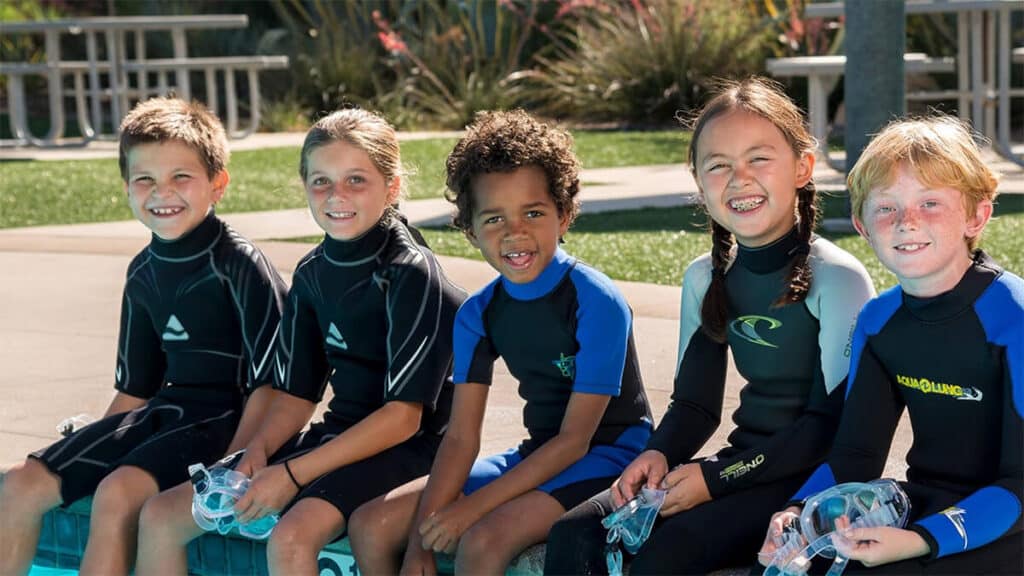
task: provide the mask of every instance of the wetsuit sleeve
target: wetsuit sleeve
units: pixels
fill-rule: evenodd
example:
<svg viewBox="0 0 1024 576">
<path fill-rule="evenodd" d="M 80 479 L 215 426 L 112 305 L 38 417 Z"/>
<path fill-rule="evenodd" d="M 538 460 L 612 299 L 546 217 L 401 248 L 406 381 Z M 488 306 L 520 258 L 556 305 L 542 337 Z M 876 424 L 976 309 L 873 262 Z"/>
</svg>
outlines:
<svg viewBox="0 0 1024 576">
<path fill-rule="evenodd" d="M 149 312 L 141 302 L 141 297 L 130 290 L 131 272 L 122 299 L 117 358 L 115 373 L 115 387 L 118 391 L 140 398 L 151 398 L 162 388 L 166 367 L 166 356 L 162 348 L 160 337 L 155 328 Z"/>
<path fill-rule="evenodd" d="M 246 391 L 250 392 L 259 386 L 273 382 L 273 363 L 271 357 L 276 343 L 285 293 L 284 283 L 264 255 L 254 247 L 246 245 L 250 252 L 237 252 L 227 259 L 217 271 L 228 285 L 241 326 L 247 372 Z"/>
<path fill-rule="evenodd" d="M 328 381 L 329 369 L 321 330 L 317 323 L 315 311 L 307 285 L 309 281 L 299 268 L 293 278 L 293 285 L 288 294 L 280 324 L 274 362 L 274 387 L 289 394 L 317 403 L 321 400 Z"/>
<path fill-rule="evenodd" d="M 684 275 L 681 298 L 678 362 L 670 405 L 648 443 L 647 448 L 663 452 L 670 466 L 689 460 L 708 440 L 720 424 L 727 368 L 727 344 L 712 341 L 700 328 L 700 312 L 702 301 L 710 282 L 710 259 L 703 257 L 690 265 Z"/>
<path fill-rule="evenodd" d="M 850 361 L 851 341 L 860 309 L 874 294 L 870 278 L 858 262 L 855 266 L 837 265 L 815 268 L 814 285 L 803 304 L 818 321 L 817 347 L 819 354 L 810 394 L 802 414 L 790 425 L 767 438 L 763 443 L 729 457 L 700 463 L 711 496 L 716 497 L 804 472 L 824 460 L 835 436 L 843 406 L 846 379 Z"/>
<path fill-rule="evenodd" d="M 1024 465 L 1021 458 L 1024 451 L 1024 428 L 1022 424 L 1022 409 L 1024 402 L 1024 291 L 1019 284 L 1009 289 L 1007 298 L 1001 290 L 990 290 L 976 303 L 976 311 L 989 341 L 1003 350 L 1003 367 L 1002 438 L 998 477 L 994 482 L 976 491 L 946 510 L 918 520 L 911 528 L 920 534 L 929 543 L 931 550 L 930 558 L 937 558 L 978 548 L 1007 535 L 1020 534 L 1024 525 L 1022 506 L 1024 499 Z"/>
<path fill-rule="evenodd" d="M 436 260 L 416 251 L 411 262 L 391 266 L 384 271 L 388 328 L 387 340 L 388 360 L 385 401 L 396 400 L 421 403 L 433 408 L 451 366 L 452 350 L 452 327 L 455 309 L 460 302 L 447 292 L 440 268 Z"/>
<path fill-rule="evenodd" d="M 618 396 L 620 392 L 628 342 L 632 321 L 631 311 L 621 294 L 610 280 L 586 274 L 577 268 L 570 273 L 576 289 L 579 305 L 576 313 L 577 325 L 575 337 L 580 347 L 576 354 L 573 392 Z"/>
<path fill-rule="evenodd" d="M 851 349 L 851 365 L 845 403 L 833 446 L 825 463 L 818 467 L 795 496 L 793 500 L 802 500 L 838 483 L 875 480 L 883 472 L 896 428 L 905 406 L 896 385 L 873 352 L 868 338 L 869 326 L 875 313 L 870 303 L 857 325 Z"/>
<path fill-rule="evenodd" d="M 497 283 L 492 283 L 478 293 L 473 295 L 462 304 L 457 313 L 453 330 L 454 357 L 453 380 L 455 384 L 466 383 L 491 384 L 493 375 L 493 366 L 498 354 L 485 328 L 484 316 L 489 302 Z"/>
</svg>

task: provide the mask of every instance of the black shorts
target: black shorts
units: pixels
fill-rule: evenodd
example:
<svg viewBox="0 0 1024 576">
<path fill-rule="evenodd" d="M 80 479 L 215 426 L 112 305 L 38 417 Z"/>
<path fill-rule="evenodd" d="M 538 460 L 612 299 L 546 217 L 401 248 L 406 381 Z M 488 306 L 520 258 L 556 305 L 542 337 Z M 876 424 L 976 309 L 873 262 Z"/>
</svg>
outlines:
<svg viewBox="0 0 1024 576">
<path fill-rule="evenodd" d="M 66 507 L 78 499 L 94 493 L 101 480 L 119 466 L 136 466 L 151 474 L 162 491 L 188 480 L 187 466 L 196 462 L 211 463 L 223 456 L 237 427 L 241 410 L 241 396 L 237 391 L 225 389 L 168 387 L 140 408 L 97 421 L 43 449 L 28 455 L 41 462 L 60 479 L 61 506 Z"/>
<path fill-rule="evenodd" d="M 440 437 L 427 434 L 421 434 L 382 452 L 327 473 L 307 484 L 286 507 L 285 511 L 303 498 L 315 497 L 327 501 L 338 509 L 347 520 L 359 506 L 410 481 L 428 474 L 440 443 Z M 306 453 L 337 436 L 344 430 L 318 422 L 291 439 L 268 460 L 273 465 Z"/>
</svg>

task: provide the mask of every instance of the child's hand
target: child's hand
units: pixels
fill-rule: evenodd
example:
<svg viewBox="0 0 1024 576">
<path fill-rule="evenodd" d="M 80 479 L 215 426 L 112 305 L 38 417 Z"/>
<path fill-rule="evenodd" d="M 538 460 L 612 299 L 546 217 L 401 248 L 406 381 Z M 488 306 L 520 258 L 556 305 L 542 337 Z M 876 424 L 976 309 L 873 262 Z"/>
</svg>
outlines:
<svg viewBox="0 0 1024 576">
<path fill-rule="evenodd" d="M 833 542 L 839 554 L 850 559 L 857 560 L 868 567 L 872 567 L 925 555 L 931 551 L 926 541 L 917 533 L 911 530 L 892 527 L 879 527 L 849 528 L 850 523 L 845 516 L 837 519 Z"/>
<path fill-rule="evenodd" d="M 645 485 L 650 488 L 659 488 L 665 475 L 668 471 L 668 463 L 663 453 L 656 450 L 647 450 L 641 454 L 629 464 L 617 480 L 612 484 L 611 495 L 614 507 L 618 508 L 636 496 L 640 489 Z"/>
<path fill-rule="evenodd" d="M 794 522 L 799 522 L 799 516 L 802 509 L 798 506 L 791 506 L 781 512 L 777 512 L 772 516 L 764 542 L 758 554 L 758 560 L 762 566 L 766 567 L 771 563 L 783 540 L 783 533 L 787 525 L 789 525 Z"/>
<path fill-rule="evenodd" d="M 430 515 L 420 526 L 418 531 L 422 538 L 421 549 L 453 554 L 463 533 L 475 522 L 479 519 L 466 504 L 468 498 L 462 498 L 457 501 Z"/>
<path fill-rule="evenodd" d="M 263 450 L 256 448 L 248 448 L 235 468 L 235 470 L 251 478 L 255 472 L 259 471 L 267 466 L 267 457 Z"/>
<path fill-rule="evenodd" d="M 425 550 L 419 545 L 411 543 L 406 549 L 400 572 L 400 576 L 436 576 L 437 573 L 436 564 L 432 551 Z"/>
<path fill-rule="evenodd" d="M 692 508 L 700 504 L 712 500 L 699 464 L 695 463 L 689 463 L 675 469 L 664 477 L 662 485 L 669 489 L 660 512 L 660 516 L 667 517 Z"/>
<path fill-rule="evenodd" d="M 280 511 L 297 494 L 298 490 L 284 469 L 283 465 L 273 465 L 262 469 L 253 474 L 248 490 L 238 501 L 235 505 L 236 518 L 239 523 L 246 523 Z"/>
</svg>

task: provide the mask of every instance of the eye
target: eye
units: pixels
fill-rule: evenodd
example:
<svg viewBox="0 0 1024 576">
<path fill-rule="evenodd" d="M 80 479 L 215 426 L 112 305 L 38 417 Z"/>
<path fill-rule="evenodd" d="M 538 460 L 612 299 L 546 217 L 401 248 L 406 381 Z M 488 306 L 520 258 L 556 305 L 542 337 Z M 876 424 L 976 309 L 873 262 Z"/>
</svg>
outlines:
<svg viewBox="0 0 1024 576">
<path fill-rule="evenodd" d="M 927 208 L 936 208 L 940 206 L 940 202 L 933 200 L 929 200 L 922 203 L 922 207 Z"/>
<path fill-rule="evenodd" d="M 144 184 L 148 184 L 153 182 L 153 179 L 149 176 L 139 176 L 133 179 L 133 183 Z"/>
<path fill-rule="evenodd" d="M 530 210 L 526 212 L 526 217 L 529 218 L 538 218 L 543 216 L 544 214 L 542 211 L 538 210 Z"/>
<path fill-rule="evenodd" d="M 314 177 L 310 184 L 314 187 L 320 187 L 329 185 L 330 183 L 329 179 L 323 176 Z"/>
<path fill-rule="evenodd" d="M 346 181 L 351 185 L 358 185 L 362 184 L 366 182 L 366 178 L 360 175 L 352 175 Z"/>
<path fill-rule="evenodd" d="M 760 156 L 758 156 L 753 158 L 749 161 L 752 163 L 761 163 L 769 161 L 770 159 L 766 157 Z"/>
<path fill-rule="evenodd" d="M 894 211 L 894 207 L 884 205 L 876 207 L 875 212 L 881 214 L 888 214 Z"/>
<path fill-rule="evenodd" d="M 496 216 L 491 216 L 485 219 L 483 222 L 486 225 L 498 223 L 502 221 L 502 217 L 500 216 L 494 215 Z"/>
<path fill-rule="evenodd" d="M 190 179 L 193 177 L 189 174 L 185 173 L 174 174 L 174 179 L 177 180 L 181 181 Z"/>
<path fill-rule="evenodd" d="M 706 167 L 705 171 L 709 173 L 719 172 L 727 168 L 727 165 L 723 163 L 716 163 Z"/>
</svg>

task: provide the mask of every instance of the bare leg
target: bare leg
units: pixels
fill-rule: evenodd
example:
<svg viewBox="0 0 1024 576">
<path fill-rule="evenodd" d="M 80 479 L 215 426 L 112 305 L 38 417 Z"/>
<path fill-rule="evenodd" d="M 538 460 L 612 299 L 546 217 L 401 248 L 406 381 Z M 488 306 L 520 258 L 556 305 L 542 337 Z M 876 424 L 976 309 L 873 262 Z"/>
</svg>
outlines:
<svg viewBox="0 0 1024 576">
<path fill-rule="evenodd" d="M 182 575 L 187 574 L 187 546 L 190 541 L 203 534 L 203 530 L 196 525 L 191 513 L 191 505 L 193 494 L 192 486 L 188 481 L 168 490 L 162 492 L 146 501 L 140 516 L 139 543 L 136 564 L 136 574 L 140 576 L 177 574 Z"/>
<path fill-rule="evenodd" d="M 38 460 L 28 458 L 25 462 L 7 471 L 0 486 L 0 575 L 7 576 L 27 574 L 37 547 L 41 526 L 42 516 L 51 509 L 61 504 L 60 479 Z"/>
<path fill-rule="evenodd" d="M 359 507 L 352 515 L 349 531 L 349 539 L 360 573 L 366 576 L 399 574 L 402 557 L 415 516 L 420 498 L 426 485 L 428 476 L 423 476 L 391 491 Z"/>
<path fill-rule="evenodd" d="M 100 483 L 94 496 L 90 522 L 90 532 L 80 569 L 82 576 L 128 574 L 135 558 L 140 512 L 146 500 L 158 493 L 159 489 L 155 479 L 147 472 L 135 466 L 123 466 L 116 469 Z"/>
<path fill-rule="evenodd" d="M 310 497 L 302 499 L 283 516 L 271 534 L 267 548 L 268 560 L 268 568 L 271 575 L 307 575 L 318 576 L 317 556 L 322 548 L 341 533 L 345 527 L 345 519 L 339 510 L 325 500 Z"/>
<path fill-rule="evenodd" d="M 557 500 L 543 492 L 534 490 L 504 504 L 487 515 L 467 530 L 460 540 L 456 556 L 455 569 L 456 574 L 484 575 L 488 574 L 503 575 L 511 561 L 527 547 L 545 540 L 551 527 L 565 512 Z"/>
</svg>

